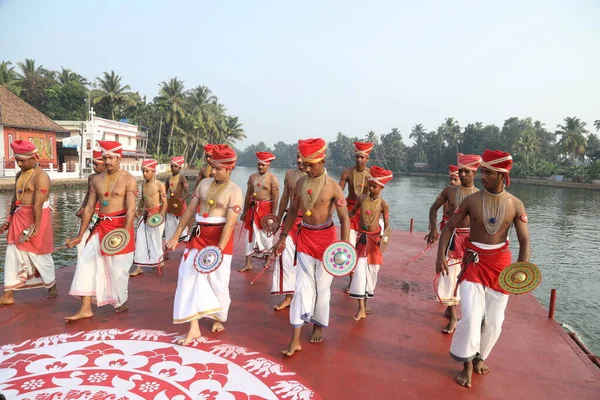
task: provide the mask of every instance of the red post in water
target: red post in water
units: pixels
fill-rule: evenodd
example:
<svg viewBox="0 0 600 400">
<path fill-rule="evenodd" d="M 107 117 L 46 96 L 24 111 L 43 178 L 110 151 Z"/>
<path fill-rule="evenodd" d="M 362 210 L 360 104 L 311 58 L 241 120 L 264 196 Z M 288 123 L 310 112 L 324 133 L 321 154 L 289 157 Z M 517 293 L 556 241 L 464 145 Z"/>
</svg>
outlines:
<svg viewBox="0 0 600 400">
<path fill-rule="evenodd" d="M 553 319 L 554 317 L 555 310 L 556 296 L 556 289 L 551 289 L 550 301 L 548 318 L 549 318 Z"/>
<path fill-rule="evenodd" d="M 414 221 L 412 217 L 410 220 L 410 225 L 409 232 L 411 232 L 412 234 L 413 230 Z"/>
</svg>

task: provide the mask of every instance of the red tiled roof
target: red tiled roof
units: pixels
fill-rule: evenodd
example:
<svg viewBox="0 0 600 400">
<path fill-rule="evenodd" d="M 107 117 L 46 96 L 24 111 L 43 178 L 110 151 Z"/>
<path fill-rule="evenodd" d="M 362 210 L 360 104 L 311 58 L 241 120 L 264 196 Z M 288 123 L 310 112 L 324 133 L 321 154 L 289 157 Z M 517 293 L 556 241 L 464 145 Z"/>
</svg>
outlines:
<svg viewBox="0 0 600 400">
<path fill-rule="evenodd" d="M 10 91 L 4 87 L 0 85 L 0 125 L 2 125 L 19 128 L 24 128 L 57 132 L 69 132 L 51 119 Z"/>
</svg>

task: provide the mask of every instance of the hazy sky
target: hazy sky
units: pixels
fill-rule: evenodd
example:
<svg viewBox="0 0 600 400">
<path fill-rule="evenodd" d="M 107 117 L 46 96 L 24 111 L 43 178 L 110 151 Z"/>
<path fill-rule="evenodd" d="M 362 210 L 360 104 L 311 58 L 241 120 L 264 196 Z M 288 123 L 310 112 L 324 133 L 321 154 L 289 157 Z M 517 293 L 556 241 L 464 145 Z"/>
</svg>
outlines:
<svg viewBox="0 0 600 400">
<path fill-rule="evenodd" d="M 299 1 L 112 1 L 56 1 L 0 0 L 0 60 L 20 61 L 30 57 L 50 69 L 71 68 L 91 80 L 105 71 L 115 70 L 132 89 L 152 99 L 157 93 L 159 83 L 175 76 L 185 81 L 187 89 L 201 84 L 209 87 L 243 124 L 249 139 L 240 147 L 263 140 L 268 143 L 318 136 L 332 140 L 338 131 L 353 136 L 364 136 L 370 129 L 382 134 L 397 126 L 407 142 L 412 125 L 422 122 L 428 130 L 436 128 L 445 117 L 454 116 L 462 126 L 476 121 L 501 125 L 506 118 L 517 116 L 542 120 L 551 131 L 566 116 L 578 116 L 590 126 L 600 115 L 600 0 L 445 1 Z"/>
</svg>

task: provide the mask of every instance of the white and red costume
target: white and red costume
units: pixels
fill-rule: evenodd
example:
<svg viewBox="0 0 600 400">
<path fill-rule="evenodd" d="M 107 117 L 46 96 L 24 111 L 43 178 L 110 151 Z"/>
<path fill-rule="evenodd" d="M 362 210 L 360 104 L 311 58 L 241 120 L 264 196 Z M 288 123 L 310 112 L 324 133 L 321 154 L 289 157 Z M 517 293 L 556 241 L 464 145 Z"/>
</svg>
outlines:
<svg viewBox="0 0 600 400">
<path fill-rule="evenodd" d="M 360 219 L 360 214 L 356 213 L 353 218 L 350 219 L 350 230 L 349 239 L 350 243 L 355 243 L 357 238 L 357 233 L 359 229 Z M 355 154 L 360 155 L 369 156 L 373 149 L 373 143 L 369 142 L 354 142 Z M 348 210 L 352 210 L 355 206 L 358 200 L 355 198 L 351 199 L 347 197 L 347 206 Z M 364 187 L 364 183 L 360 182 L 358 188 L 354 188 L 355 192 L 363 193 Z M 353 168 L 353 175 L 355 172 Z"/>
<path fill-rule="evenodd" d="M 294 224 L 285 240 L 285 248 L 281 255 L 277 256 L 274 269 L 271 295 L 278 295 L 293 294 L 295 290 L 296 272 L 296 266 L 294 265 L 294 261 L 296 249 L 297 233 L 303 218 L 300 210 L 298 216 L 297 214 Z M 292 218 L 292 216 L 287 214 L 282 222 L 282 228 L 286 218 Z"/>
<path fill-rule="evenodd" d="M 182 207 L 179 213 L 173 214 L 175 213 L 167 212 L 165 219 L 165 226 L 164 231 L 166 240 L 170 240 L 177 228 L 181 216 L 185 210 L 187 206 L 186 201 L 182 199 Z M 178 181 L 174 184 L 173 181 L 173 175 L 169 180 L 169 187 L 166 188 L 167 192 L 167 198 L 175 197 L 175 193 L 177 189 Z M 183 168 L 185 164 L 184 156 L 175 156 L 170 158 L 170 163 L 179 167 Z M 187 238 L 188 232 L 188 227 L 185 227 L 179 239 Z"/>
<path fill-rule="evenodd" d="M 90 235 L 91 231 L 94 226 L 98 216 L 99 210 L 99 201 L 97 201 L 94 213 L 91 220 L 89 228 L 85 231 L 81 242 L 76 246 L 78 258 L 80 256 Z M 103 162 L 102 152 L 98 150 L 93 150 L 93 162 Z"/>
</svg>

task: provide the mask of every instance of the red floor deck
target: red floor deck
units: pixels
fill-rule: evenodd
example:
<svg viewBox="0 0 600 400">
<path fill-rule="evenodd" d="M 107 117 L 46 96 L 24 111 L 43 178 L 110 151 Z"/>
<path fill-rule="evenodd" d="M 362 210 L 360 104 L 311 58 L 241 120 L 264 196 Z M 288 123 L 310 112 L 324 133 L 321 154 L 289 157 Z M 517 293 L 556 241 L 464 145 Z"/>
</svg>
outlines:
<svg viewBox="0 0 600 400">
<path fill-rule="evenodd" d="M 453 380 L 460 366 L 448 356 L 451 335 L 442 335 L 441 328 L 446 322 L 442 307 L 435 303 L 432 282 L 435 251 L 431 249 L 415 262 L 408 264 L 408 259 L 423 250 L 422 233 L 393 232 L 393 243 L 385 256 L 385 264 L 381 270 L 375 299 L 371 303 L 373 314 L 358 323 L 351 319 L 357 303 L 342 292 L 348 278 L 336 279 L 332 286 L 331 319 L 323 344 L 308 344 L 309 328 L 303 330 L 303 350 L 289 359 L 279 354 L 288 342 L 291 331 L 287 311 L 274 312 L 272 307 L 280 298 L 269 296 L 272 275 L 267 272 L 253 285 L 249 284 L 259 271 L 258 261 L 253 272 L 241 274 L 235 271 L 243 264 L 242 242 L 237 242 L 230 285 L 232 304 L 225 332 L 218 334 L 210 333 L 208 320 L 201 321 L 204 335 L 211 339 L 218 339 L 246 348 L 282 365 L 285 370 L 296 372 L 303 383 L 315 391 L 314 398 L 333 399 L 457 398 L 466 399 L 600 399 L 600 372 L 575 345 L 556 322 L 546 318 L 547 313 L 532 295 L 512 297 L 509 302 L 502 336 L 488 360 L 492 373 L 485 376 L 474 376 L 472 389 L 461 388 Z M 94 318 L 65 325 L 63 317 L 77 311 L 79 300 L 67 295 L 74 268 L 60 269 L 57 274 L 59 297 L 48 301 L 40 290 L 17 293 L 17 305 L 0 308 L 0 353 L 3 345 L 55 334 L 115 328 L 123 330 L 129 328 L 185 333 L 188 325 L 172 325 L 171 320 L 179 257 L 173 256 L 160 276 L 151 271 L 130 280 L 129 312 L 115 315 L 111 306 L 96 309 Z M 287 399 L 306 399 L 306 393 L 290 392 L 279 397 Z M 154 398 L 147 394 L 141 398 Z"/>
</svg>

